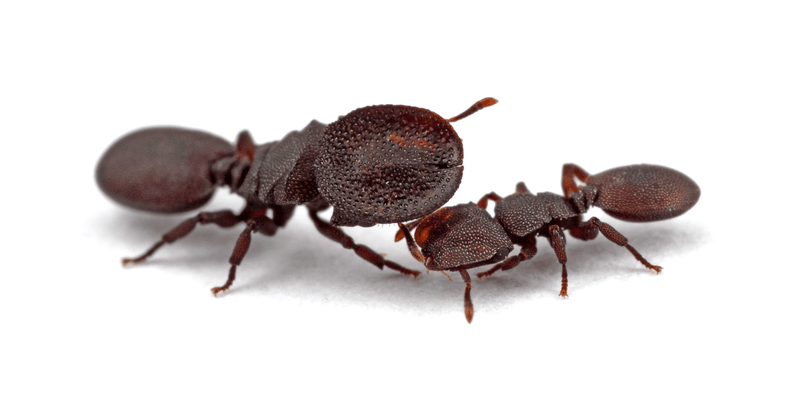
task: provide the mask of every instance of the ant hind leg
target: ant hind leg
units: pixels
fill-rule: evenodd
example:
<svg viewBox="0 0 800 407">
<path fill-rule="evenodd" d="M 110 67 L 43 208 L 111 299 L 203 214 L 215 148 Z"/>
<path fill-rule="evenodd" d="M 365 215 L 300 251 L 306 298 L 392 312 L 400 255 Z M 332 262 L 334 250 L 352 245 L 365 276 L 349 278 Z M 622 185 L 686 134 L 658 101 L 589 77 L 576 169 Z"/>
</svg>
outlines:
<svg viewBox="0 0 800 407">
<path fill-rule="evenodd" d="M 122 266 L 129 267 L 139 264 L 152 255 L 163 245 L 171 243 L 187 235 L 194 229 L 197 224 L 207 224 L 212 223 L 224 228 L 231 227 L 246 219 L 244 215 L 249 212 L 247 207 L 239 216 L 227 210 L 212 212 L 201 212 L 197 215 L 184 221 L 161 237 L 161 240 L 156 243 L 147 251 L 141 256 L 134 258 L 122 258 Z"/>
<path fill-rule="evenodd" d="M 647 268 L 656 271 L 658 274 L 663 268 L 650 263 L 639 254 L 638 251 L 628 244 L 628 239 L 609 225 L 601 221 L 597 217 L 593 217 L 587 222 L 581 222 L 577 227 L 570 230 L 570 234 L 575 237 L 584 240 L 591 240 L 597 237 L 599 231 L 607 239 L 612 242 L 629 250 L 634 257 Z"/>
</svg>

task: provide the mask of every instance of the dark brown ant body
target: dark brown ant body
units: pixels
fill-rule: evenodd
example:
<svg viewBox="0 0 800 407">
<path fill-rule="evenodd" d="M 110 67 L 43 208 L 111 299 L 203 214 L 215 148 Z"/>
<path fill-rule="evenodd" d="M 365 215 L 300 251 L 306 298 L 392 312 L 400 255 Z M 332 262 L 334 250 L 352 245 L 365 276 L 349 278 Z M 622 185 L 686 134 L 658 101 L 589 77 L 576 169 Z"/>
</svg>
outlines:
<svg viewBox="0 0 800 407">
<path fill-rule="evenodd" d="M 510 270 L 537 253 L 536 238 L 542 236 L 548 239 L 562 267 L 562 284 L 560 296 L 567 297 L 566 241 L 563 230 L 568 230 L 572 236 L 582 240 L 592 240 L 600 233 L 609 240 L 629 250 L 646 268 L 660 272 L 662 268 L 651 264 L 630 245 L 625 237 L 609 225 L 594 217 L 584 222 L 581 215 L 591 206 L 599 207 L 613 217 L 626 221 L 643 222 L 662 220 L 679 216 L 695 205 L 700 195 L 700 190 L 696 183 L 680 172 L 661 166 L 642 164 L 616 168 L 591 176 L 575 164 L 566 164 L 563 168 L 562 184 L 564 197 L 548 192 L 532 195 L 521 181 L 517 186 L 515 194 L 503 198 L 493 192 L 482 197 L 477 204 L 472 203 L 443 208 L 434 213 L 407 225 L 400 223 L 396 241 L 405 238 L 412 255 L 430 270 L 458 271 L 465 283 L 465 314 L 470 323 L 474 312 L 470 296 L 471 282 L 467 269 L 487 264 L 498 263 L 490 269 L 477 274 L 480 279 L 501 270 Z M 495 218 L 485 210 L 489 199 L 495 201 Z M 521 246 L 519 254 L 506 258 L 513 248 L 513 243 Z M 575 183 L 575 177 L 587 185 L 580 188 Z M 410 232 L 415 228 L 413 239 Z"/>
<path fill-rule="evenodd" d="M 305 204 L 318 231 L 381 269 L 385 266 L 416 278 L 419 273 L 387 260 L 366 246 L 357 244 L 337 226 L 368 226 L 412 220 L 431 213 L 448 201 L 461 182 L 463 149 L 461 140 L 450 124 L 497 102 L 492 97 L 476 103 L 463 113 L 448 120 L 426 109 L 395 105 L 373 106 L 357 109 L 327 126 L 313 120 L 303 130 L 290 132 L 281 140 L 256 146 L 247 131 L 241 131 L 235 147 L 220 137 L 201 131 L 170 127 L 147 128 L 133 132 L 116 141 L 104 154 L 96 168 L 96 180 L 102 191 L 112 199 L 126 206 L 151 212 L 168 213 L 181 212 L 199 208 L 211 198 L 216 187 L 226 186 L 246 200 L 246 206 L 238 215 L 230 211 L 202 212 L 178 225 L 145 253 L 137 258 L 122 260 L 124 266 L 139 264 L 162 246 L 187 235 L 198 224 L 215 224 L 222 227 L 231 227 L 241 222 L 246 223 L 229 260 L 231 266 L 226 284 L 211 290 L 215 295 L 228 290 L 234 281 L 236 270 L 248 250 L 252 233 L 260 233 L 271 236 L 290 219 L 296 205 Z M 317 214 L 329 206 L 334 208 L 330 222 L 322 221 Z"/>
</svg>

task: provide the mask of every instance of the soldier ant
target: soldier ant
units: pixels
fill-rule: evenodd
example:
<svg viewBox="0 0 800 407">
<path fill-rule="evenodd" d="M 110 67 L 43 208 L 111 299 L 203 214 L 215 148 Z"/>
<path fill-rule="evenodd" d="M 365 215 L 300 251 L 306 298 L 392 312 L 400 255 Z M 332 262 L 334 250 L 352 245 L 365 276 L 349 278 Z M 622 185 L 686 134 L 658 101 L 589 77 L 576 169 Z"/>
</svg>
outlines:
<svg viewBox="0 0 800 407">
<path fill-rule="evenodd" d="M 477 274 L 479 279 L 489 276 L 499 270 L 509 270 L 537 254 L 536 237 L 543 236 L 547 238 L 562 267 L 562 283 L 560 296 L 567 297 L 567 273 L 564 228 L 574 237 L 583 240 L 595 239 L 600 232 L 606 239 L 629 250 L 633 256 L 647 268 L 660 273 L 662 267 L 651 264 L 630 245 L 625 237 L 609 225 L 594 217 L 584 222 L 581 215 L 591 206 L 599 207 L 614 218 L 635 222 L 645 222 L 669 219 L 680 215 L 692 208 L 699 199 L 700 189 L 694 181 L 678 171 L 662 166 L 643 164 L 615 168 L 591 176 L 577 165 L 565 164 L 563 168 L 562 185 L 564 197 L 548 192 L 533 195 L 522 182 L 517 184 L 515 193 L 504 198 L 492 192 L 482 197 L 477 204 L 471 203 L 444 208 L 406 225 L 401 222 L 395 240 L 405 239 L 413 257 L 424 264 L 428 270 L 447 271 L 458 271 L 465 283 L 464 305 L 467 321 L 471 322 L 475 311 L 470 297 L 471 281 L 467 269 L 489 264 L 498 263 L 490 269 Z M 486 210 L 488 199 L 495 202 L 495 218 L 491 217 Z M 521 246 L 519 254 L 508 257 L 515 244 Z M 576 185 L 575 177 L 586 185 L 580 188 Z M 409 233 L 416 227 L 414 237 Z"/>
<path fill-rule="evenodd" d="M 173 127 L 156 127 L 137 130 L 119 139 L 105 152 L 96 169 L 96 181 L 103 192 L 117 202 L 136 209 L 161 213 L 182 212 L 199 208 L 210 199 L 216 187 L 226 186 L 246 200 L 246 207 L 237 215 L 231 211 L 201 212 L 168 232 L 140 257 L 122 259 L 123 266 L 131 266 L 142 262 L 162 246 L 185 236 L 198 224 L 215 224 L 221 227 L 231 227 L 241 222 L 246 223 L 229 260 L 231 266 L 225 284 L 211 289 L 214 295 L 226 292 L 234 281 L 237 269 L 246 254 L 253 232 L 271 236 L 287 223 L 297 205 L 305 204 L 318 231 L 379 268 L 386 267 L 416 277 L 420 273 L 385 259 L 365 245 L 357 244 L 337 226 L 372 226 L 376 224 L 408 221 L 431 213 L 446 203 L 458 188 L 462 177 L 462 142 L 451 124 L 497 102 L 494 98 L 484 98 L 459 115 L 447 120 L 427 109 L 397 105 L 370 106 L 355 110 L 328 125 L 312 120 L 303 130 L 290 132 L 283 139 L 256 146 L 247 131 L 240 132 L 235 147 L 223 138 L 202 131 Z M 334 207 L 330 223 L 320 219 L 317 214 L 329 206 Z"/>
</svg>

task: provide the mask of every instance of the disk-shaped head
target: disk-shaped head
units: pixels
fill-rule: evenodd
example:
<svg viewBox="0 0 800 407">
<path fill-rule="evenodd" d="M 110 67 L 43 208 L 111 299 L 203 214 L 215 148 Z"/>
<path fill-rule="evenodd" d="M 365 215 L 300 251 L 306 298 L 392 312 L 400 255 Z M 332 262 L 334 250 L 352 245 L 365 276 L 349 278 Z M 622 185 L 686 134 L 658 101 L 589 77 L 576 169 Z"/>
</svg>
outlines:
<svg viewBox="0 0 800 407">
<path fill-rule="evenodd" d="M 317 184 L 320 193 L 334 208 L 331 220 L 334 225 L 351 226 L 371 226 L 377 223 L 392 223 L 410 220 L 426 215 L 447 202 L 456 191 L 461 181 L 463 148 L 461 141 L 450 123 L 437 114 L 422 108 L 394 105 L 381 105 L 357 109 L 329 125 L 325 130 L 315 168 Z"/>
<path fill-rule="evenodd" d="M 591 176 L 587 179 L 586 184 L 597 188 L 597 195 L 593 204 L 615 218 L 635 222 L 644 222 L 668 219 L 681 215 L 694 206 L 699 199 L 700 193 L 699 187 L 692 179 L 680 172 L 663 166 L 643 164 L 615 168 Z"/>
<path fill-rule="evenodd" d="M 234 147 L 225 139 L 202 131 L 171 127 L 155 127 L 135 131 L 120 138 L 104 153 L 96 168 L 96 180 L 101 190 L 116 202 L 132 208 L 154 212 L 169 213 L 186 211 L 200 207 L 210 199 L 214 191 L 214 181 L 211 174 L 211 166 L 217 160 L 234 155 Z"/>
<path fill-rule="evenodd" d="M 470 268 L 500 261 L 506 258 L 513 248 L 513 244 L 499 223 L 485 210 L 472 203 L 468 203 L 440 209 L 434 213 L 423 218 L 416 229 L 414 238 L 421 251 L 426 267 L 431 270 L 447 270 L 459 267 Z"/>
</svg>

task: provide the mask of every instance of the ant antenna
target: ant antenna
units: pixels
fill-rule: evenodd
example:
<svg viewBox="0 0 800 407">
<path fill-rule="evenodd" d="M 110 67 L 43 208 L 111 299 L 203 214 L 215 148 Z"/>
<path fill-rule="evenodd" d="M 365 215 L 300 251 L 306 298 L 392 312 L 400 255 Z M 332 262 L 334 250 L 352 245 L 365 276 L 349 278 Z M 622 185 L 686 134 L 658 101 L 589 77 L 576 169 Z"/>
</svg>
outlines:
<svg viewBox="0 0 800 407">
<path fill-rule="evenodd" d="M 470 107 L 462 113 L 454 117 L 449 119 L 448 122 L 455 122 L 469 116 L 478 111 L 486 107 L 492 106 L 498 102 L 498 100 L 491 97 L 487 97 L 477 102 Z"/>
</svg>

